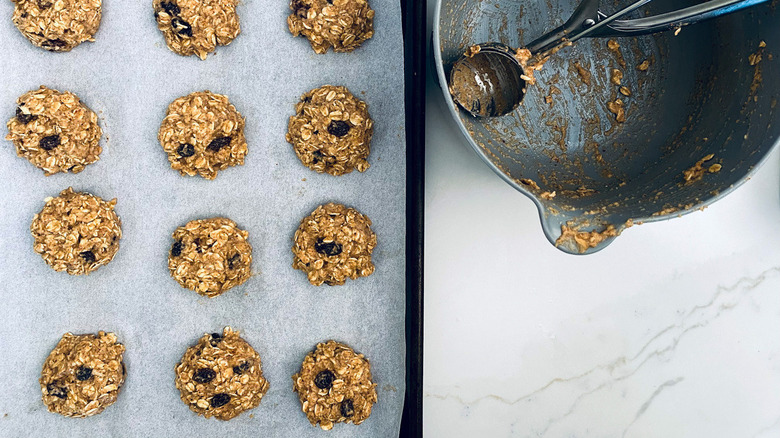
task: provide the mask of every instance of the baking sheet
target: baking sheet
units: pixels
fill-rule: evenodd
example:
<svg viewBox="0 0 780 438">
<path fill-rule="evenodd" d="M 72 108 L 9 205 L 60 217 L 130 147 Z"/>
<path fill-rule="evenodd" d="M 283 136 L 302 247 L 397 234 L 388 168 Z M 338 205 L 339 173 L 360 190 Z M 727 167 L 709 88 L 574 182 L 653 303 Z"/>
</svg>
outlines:
<svg viewBox="0 0 780 438">
<path fill-rule="evenodd" d="M 137 436 L 325 436 L 398 436 L 404 394 L 405 226 L 405 140 L 401 9 L 398 0 L 371 0 L 376 13 L 374 37 L 352 54 L 315 55 L 304 38 L 292 38 L 286 27 L 287 3 L 246 0 L 238 7 L 243 33 L 229 46 L 220 48 L 206 62 L 170 53 L 154 21 L 151 0 L 137 2 L 105 0 L 103 21 L 95 43 L 86 43 L 68 53 L 49 53 L 32 46 L 11 24 L 12 2 L 0 0 L 0 119 L 13 117 L 16 97 L 41 85 L 74 92 L 99 115 L 104 134 L 102 159 L 79 174 L 60 174 L 50 177 L 15 154 L 12 143 L 3 140 L 0 150 L 0 247 L 0 436 Z M 205 332 L 212 332 L 230 324 L 259 352 L 270 387 L 260 406 L 228 422 L 198 417 L 180 400 L 172 369 L 186 349 Z M 369 171 L 336 178 L 315 173 L 302 166 L 283 136 L 295 103 L 303 92 L 324 84 L 344 85 L 368 103 L 375 125 Z M 55 272 L 33 251 L 29 223 L 47 198 L 70 186 L 109 199 L 116 197 L 124 234 L 116 259 L 85 278 Z M 227 95 L 245 117 L 249 153 L 244 166 L 227 169 L 213 181 L 181 176 L 171 168 L 155 136 L 168 104 L 179 96 L 205 89 Z M 43 361 L 64 332 L 84 333 L 113 330 L 126 347 L 127 380 L 116 403 L 101 414 L 87 419 L 71 419 L 47 412 L 40 399 L 39 374 Z M 301 409 L 290 378 L 315 343 L 333 338 L 347 343 L 370 358 L 379 398 L 370 418 L 359 426 L 340 424 L 327 433 L 310 425 Z M 330 201 L 343 202 L 371 217 L 379 242 L 374 254 L 375 274 L 337 287 L 311 287 L 303 273 L 292 269 L 291 239 L 301 219 L 318 205 Z M 248 230 L 253 248 L 253 276 L 247 283 L 211 300 L 182 288 L 168 275 L 167 258 L 173 230 L 191 219 L 226 215 Z"/>
</svg>

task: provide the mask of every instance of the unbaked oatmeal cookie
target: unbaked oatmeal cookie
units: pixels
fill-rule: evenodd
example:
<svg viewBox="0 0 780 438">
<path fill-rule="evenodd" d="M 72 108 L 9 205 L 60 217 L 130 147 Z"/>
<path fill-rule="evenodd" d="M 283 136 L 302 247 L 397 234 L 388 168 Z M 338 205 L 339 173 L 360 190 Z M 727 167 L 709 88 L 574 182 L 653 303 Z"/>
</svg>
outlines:
<svg viewBox="0 0 780 438">
<path fill-rule="evenodd" d="M 167 155 L 172 168 L 179 171 L 182 175 L 199 175 L 207 179 L 214 179 L 220 171 L 232 166 L 243 165 L 248 151 L 244 133 L 245 119 L 229 101 L 227 96 L 204 91 L 190 94 L 174 100 L 169 106 L 158 133 L 158 139 Z"/>
<path fill-rule="evenodd" d="M 38 89 L 29 91 L 18 98 L 15 114 L 7 123 L 8 132 L 6 139 L 13 142 L 18 156 L 25 158 L 38 168 L 42 169 L 47 176 L 61 172 L 79 173 L 88 165 L 97 161 L 102 151 L 99 142 L 102 134 L 97 115 L 84 104 L 80 100 L 74 93 L 62 92 L 42 86 Z"/>
<path fill-rule="evenodd" d="M 261 359 L 258 353 L 230 327 L 226 327 L 222 333 L 205 334 L 195 345 L 187 349 L 180 362 L 175 368 L 176 376 L 175 383 L 180 392 L 181 399 L 187 404 L 192 411 L 207 418 L 214 417 L 221 420 L 230 420 L 245 411 L 257 407 L 270 386 L 263 376 Z"/>
<path fill-rule="evenodd" d="M 328 285 L 343 285 L 347 278 L 355 279 L 371 275 L 374 271 L 371 255 L 377 243 L 376 234 L 370 229 L 371 219 L 352 208 L 348 208 L 340 204 L 331 203 L 320 206 L 308 216 L 304 218 L 294 236 L 293 255 L 293 268 L 304 271 L 312 285 L 319 286 L 324 283 Z"/>
<path fill-rule="evenodd" d="M 153 0 L 154 14 L 158 27 L 162 31 L 169 49 L 178 54 L 185 56 L 196 55 L 203 60 L 220 45 L 228 45 L 239 35 L 240 31 L 239 19 L 236 10 L 239 0 Z"/>
<path fill-rule="evenodd" d="M 15 7 L 13 18 L 13 23 L 23 35 L 35 45 L 50 51 L 63 52 L 69 51 L 85 41 L 94 41 L 94 36 L 100 26 L 102 13 L 101 0 L 13 0 Z"/>
<path fill-rule="evenodd" d="M 304 412 L 312 425 L 318 425 L 325 430 L 331 430 L 334 423 L 343 422 L 360 424 L 370 416 L 373 404 L 377 402 L 376 383 L 372 383 L 372 378 L 369 361 L 361 354 L 356 354 L 353 349 L 343 344 L 331 340 L 317 345 L 316 349 L 305 357 L 299 372 L 293 375 L 293 391 L 297 392 Z"/>
<path fill-rule="evenodd" d="M 211 298 L 220 295 L 229 289 L 245 282 L 251 275 L 252 248 L 247 240 L 250 233 L 239 228 L 232 220 L 224 218 L 212 218 L 191 221 L 176 230 L 173 234 L 174 242 L 169 253 L 168 265 L 171 275 L 181 286 Z"/>
<path fill-rule="evenodd" d="M 373 36 L 373 21 L 375 13 L 370 7 L 367 0 L 292 0 L 289 7 L 293 12 L 289 15 L 287 20 L 289 29 L 293 36 L 305 35 L 316 53 L 324 55 L 332 46 L 335 52 L 351 52 Z"/>
<path fill-rule="evenodd" d="M 71 275 L 88 274 L 111 261 L 119 249 L 119 241 L 122 236 L 121 221 L 115 212 L 116 199 L 107 201 L 85 192 L 74 192 L 71 187 L 60 193 L 58 197 L 46 199 L 46 203 L 42 210 L 34 216 L 30 228 L 34 241 L 34 249 L 56 272 L 65 271 Z"/>
<path fill-rule="evenodd" d="M 325 172 L 337 176 L 349 173 L 356 169 L 361 172 L 366 171 L 370 166 L 367 160 L 370 152 L 370 145 L 373 133 L 373 122 L 368 112 L 366 103 L 356 98 L 346 87 L 327 85 L 305 93 L 296 105 L 296 114 L 290 117 L 286 139 L 293 147 L 296 154 L 305 166 L 319 173 Z"/>
<path fill-rule="evenodd" d="M 117 341 L 115 334 L 101 331 L 95 334 L 74 335 L 68 332 L 64 335 L 45 361 L 41 372 L 40 383 L 43 401 L 49 411 L 69 417 L 86 417 L 98 414 L 115 402 L 126 376 L 125 368 L 122 361 L 125 347 Z"/>
</svg>

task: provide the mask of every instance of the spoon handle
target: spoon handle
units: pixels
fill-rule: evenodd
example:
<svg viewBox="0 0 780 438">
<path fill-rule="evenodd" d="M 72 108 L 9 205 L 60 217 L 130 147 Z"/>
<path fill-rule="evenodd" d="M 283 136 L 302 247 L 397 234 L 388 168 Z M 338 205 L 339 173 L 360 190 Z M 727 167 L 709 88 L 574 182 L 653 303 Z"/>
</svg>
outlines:
<svg viewBox="0 0 780 438">
<path fill-rule="evenodd" d="M 561 26 L 543 35 L 525 46 L 534 55 L 546 51 L 559 45 L 572 33 L 582 29 L 585 22 L 598 20 L 599 10 L 599 0 L 582 0 L 570 18 Z"/>
<path fill-rule="evenodd" d="M 606 29 L 609 24 L 627 14 L 643 6 L 653 0 L 639 0 L 607 17 L 603 17 L 599 10 L 599 0 L 583 0 L 566 23 L 552 31 L 529 43 L 526 47 L 533 55 L 551 50 L 568 43 L 590 35 L 602 29 Z"/>
<path fill-rule="evenodd" d="M 535 40 L 526 46 L 534 55 L 555 49 L 561 46 L 585 37 L 613 37 L 643 35 L 675 29 L 741 10 L 749 7 L 768 2 L 770 0 L 711 0 L 689 7 L 670 12 L 648 17 L 624 20 L 618 19 L 647 4 L 652 0 L 639 0 L 610 15 L 599 11 L 599 0 L 583 0 L 568 21 L 563 25 Z"/>
<path fill-rule="evenodd" d="M 627 20 L 617 20 L 600 32 L 589 36 L 624 36 L 641 35 L 676 29 L 737 11 L 769 1 L 770 0 L 711 0 L 706 2 L 686 8 L 649 17 Z M 599 13 L 600 17 L 605 17 L 605 14 Z"/>
</svg>

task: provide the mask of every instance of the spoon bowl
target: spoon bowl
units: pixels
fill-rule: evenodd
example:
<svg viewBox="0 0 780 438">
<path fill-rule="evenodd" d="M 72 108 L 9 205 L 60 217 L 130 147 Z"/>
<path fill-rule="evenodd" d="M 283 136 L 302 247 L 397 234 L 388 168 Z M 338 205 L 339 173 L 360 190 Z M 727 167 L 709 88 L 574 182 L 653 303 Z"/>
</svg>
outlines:
<svg viewBox="0 0 780 438">
<path fill-rule="evenodd" d="M 509 46 L 499 43 L 486 43 L 474 47 L 465 55 L 455 62 L 449 76 L 449 90 L 455 101 L 463 108 L 475 117 L 498 117 L 511 113 L 521 103 L 527 89 L 524 70 L 518 59 L 514 56 L 514 52 Z"/>
</svg>

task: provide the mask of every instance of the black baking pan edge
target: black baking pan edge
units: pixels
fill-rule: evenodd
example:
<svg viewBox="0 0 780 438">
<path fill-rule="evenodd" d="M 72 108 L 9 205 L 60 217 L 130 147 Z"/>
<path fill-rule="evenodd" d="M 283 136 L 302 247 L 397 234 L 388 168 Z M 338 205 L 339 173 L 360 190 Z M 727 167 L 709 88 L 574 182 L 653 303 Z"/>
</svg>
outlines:
<svg viewBox="0 0 780 438">
<path fill-rule="evenodd" d="M 406 314 L 406 386 L 403 412 L 399 437 L 422 437 L 423 413 L 423 247 L 424 180 L 425 104 L 426 2 L 421 0 L 401 0 L 403 20 L 405 75 L 406 132 L 407 148 L 406 209 L 407 213 L 406 230 Z"/>
</svg>

